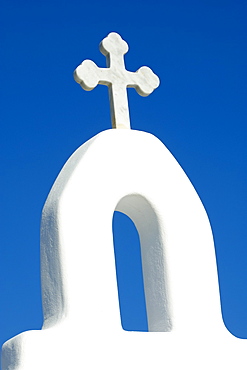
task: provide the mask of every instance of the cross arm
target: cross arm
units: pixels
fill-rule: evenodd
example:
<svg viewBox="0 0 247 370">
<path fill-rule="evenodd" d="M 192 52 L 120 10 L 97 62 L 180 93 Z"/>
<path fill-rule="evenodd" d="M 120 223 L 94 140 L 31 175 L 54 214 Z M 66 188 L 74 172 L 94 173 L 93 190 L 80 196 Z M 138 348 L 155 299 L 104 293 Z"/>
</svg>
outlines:
<svg viewBox="0 0 247 370">
<path fill-rule="evenodd" d="M 160 82 L 158 76 L 154 74 L 152 70 L 148 67 L 144 66 L 140 68 L 135 72 L 128 72 L 131 82 L 126 86 L 135 88 L 139 95 L 140 95 L 145 97 L 149 95 L 159 86 Z"/>
</svg>

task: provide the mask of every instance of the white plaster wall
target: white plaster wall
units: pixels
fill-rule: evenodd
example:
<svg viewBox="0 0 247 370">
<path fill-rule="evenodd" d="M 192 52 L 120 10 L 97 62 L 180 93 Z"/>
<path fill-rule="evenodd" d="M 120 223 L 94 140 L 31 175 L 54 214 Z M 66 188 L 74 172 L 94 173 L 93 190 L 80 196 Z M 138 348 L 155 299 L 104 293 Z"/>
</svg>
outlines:
<svg viewBox="0 0 247 370">
<path fill-rule="evenodd" d="M 246 369 L 245 349 L 247 343 L 232 336 L 223 325 L 221 315 L 214 247 L 210 225 L 204 208 L 192 185 L 178 163 L 162 143 L 154 135 L 132 130 L 107 130 L 99 134 L 80 147 L 67 162 L 58 177 L 50 193 L 43 210 L 41 233 L 42 284 L 43 294 L 44 324 L 43 330 L 25 332 L 5 343 L 2 356 L 3 370 L 49 370 L 75 368 L 80 369 L 101 367 L 111 369 L 125 369 L 148 368 L 176 370 L 180 368 L 197 369 Z M 112 234 L 112 217 L 115 209 L 125 213 L 134 221 L 140 235 L 149 327 L 150 333 L 124 332 L 121 327 L 118 300 Z"/>
</svg>

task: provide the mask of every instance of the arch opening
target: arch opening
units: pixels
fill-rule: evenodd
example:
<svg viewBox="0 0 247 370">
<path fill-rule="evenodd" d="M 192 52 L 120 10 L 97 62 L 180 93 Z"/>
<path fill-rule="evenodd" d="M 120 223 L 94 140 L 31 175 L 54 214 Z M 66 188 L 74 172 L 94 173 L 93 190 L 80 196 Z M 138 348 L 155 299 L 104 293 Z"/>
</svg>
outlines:
<svg viewBox="0 0 247 370">
<path fill-rule="evenodd" d="M 135 226 L 140 239 L 139 248 L 136 245 L 135 250 L 137 261 L 132 268 L 136 269 L 139 281 L 138 294 L 142 301 L 142 305 L 138 307 L 144 312 L 143 301 L 146 302 L 146 309 L 147 325 L 144 331 L 161 332 L 172 331 L 172 325 L 169 295 L 168 292 L 168 274 L 166 266 L 164 232 L 164 226 L 154 207 L 144 196 L 137 194 L 131 194 L 122 198 L 118 203 L 115 210 L 124 214 L 130 218 Z M 125 314 L 121 294 L 128 288 L 126 271 L 128 270 L 128 265 L 120 266 L 123 261 L 130 263 L 134 261 L 128 261 L 125 257 L 120 257 L 120 261 L 117 261 L 118 255 L 116 259 L 117 268 L 121 267 L 121 278 L 118 276 L 119 299 L 123 329 L 125 329 L 124 319 Z M 122 253 L 124 253 L 126 247 L 122 242 Z M 129 328 L 125 330 L 135 330 L 137 329 Z M 122 239 L 126 235 L 122 233 Z M 123 286 L 123 292 L 120 291 Z M 130 244 L 127 248 L 131 248 Z M 116 249 L 115 253 L 119 253 Z M 143 290 L 142 286 L 144 286 L 144 294 Z M 143 276 L 143 284 L 142 281 L 142 274 Z"/>
<path fill-rule="evenodd" d="M 148 328 L 145 297 L 142 266 L 140 245 L 139 234 L 132 220 L 126 215 L 120 212 L 115 211 L 113 219 L 113 231 L 114 249 L 119 301 L 120 312 L 122 328 L 127 331 L 143 331 L 147 332 Z"/>
</svg>

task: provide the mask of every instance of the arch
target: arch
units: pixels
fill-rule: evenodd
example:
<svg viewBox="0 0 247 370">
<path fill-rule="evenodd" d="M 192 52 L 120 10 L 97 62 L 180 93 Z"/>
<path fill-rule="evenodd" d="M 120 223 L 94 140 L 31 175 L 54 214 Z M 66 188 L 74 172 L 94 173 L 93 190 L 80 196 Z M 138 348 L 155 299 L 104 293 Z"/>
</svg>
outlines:
<svg viewBox="0 0 247 370">
<path fill-rule="evenodd" d="M 43 209 L 41 232 L 41 265 L 44 320 L 44 328 L 54 327 L 65 320 L 67 322 L 79 320 L 84 329 L 90 331 L 92 327 L 117 332 L 121 327 L 119 314 L 112 234 L 112 217 L 115 209 L 125 213 L 133 220 L 140 235 L 143 258 L 144 281 L 147 309 L 149 331 L 188 331 L 196 332 L 203 327 L 207 330 L 209 325 L 217 325 L 221 317 L 214 246 L 210 225 L 204 208 L 191 183 L 175 159 L 163 144 L 154 136 L 144 132 L 131 130 L 107 130 L 99 134 L 80 147 L 70 158 L 63 168 L 54 184 Z M 88 317 L 93 317 L 93 322 L 88 321 Z"/>
</svg>

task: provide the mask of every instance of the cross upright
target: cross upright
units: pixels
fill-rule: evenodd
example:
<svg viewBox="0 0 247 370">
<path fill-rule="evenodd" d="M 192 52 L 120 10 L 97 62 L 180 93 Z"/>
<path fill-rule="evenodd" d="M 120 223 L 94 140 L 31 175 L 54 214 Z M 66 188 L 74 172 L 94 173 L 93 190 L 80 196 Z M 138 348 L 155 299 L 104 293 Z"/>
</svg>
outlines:
<svg viewBox="0 0 247 370">
<path fill-rule="evenodd" d="M 110 108 L 111 112 L 112 128 L 130 128 L 130 120 L 129 113 L 127 92 L 126 87 L 134 87 L 141 96 L 147 96 L 153 92 L 153 90 L 159 86 L 159 79 L 149 67 L 141 67 L 135 72 L 130 72 L 125 69 L 124 56 L 128 50 L 128 44 L 123 40 L 119 34 L 113 32 L 103 39 L 100 45 L 100 50 L 102 54 L 106 56 L 107 64 L 107 68 L 99 68 L 92 60 L 84 60 L 81 65 L 78 66 L 74 72 L 74 78 L 81 86 L 85 90 L 89 91 L 95 88 L 99 84 L 105 85 L 109 87 Z"/>
</svg>

